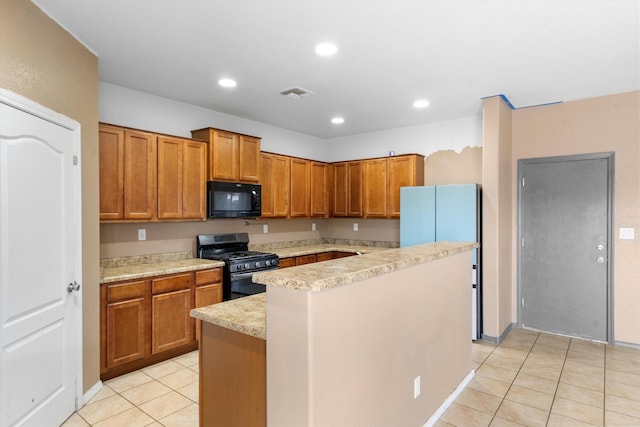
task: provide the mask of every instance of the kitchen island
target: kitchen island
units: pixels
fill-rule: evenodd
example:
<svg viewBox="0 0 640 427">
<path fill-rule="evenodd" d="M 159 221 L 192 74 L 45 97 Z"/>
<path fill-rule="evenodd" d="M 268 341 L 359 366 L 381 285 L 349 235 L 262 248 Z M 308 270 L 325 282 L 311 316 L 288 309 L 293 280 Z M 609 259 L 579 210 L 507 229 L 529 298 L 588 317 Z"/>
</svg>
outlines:
<svg viewBox="0 0 640 427">
<path fill-rule="evenodd" d="M 204 390 L 209 382 L 222 382 L 222 388 L 240 395 L 262 393 L 255 390 L 237 390 L 237 380 L 220 372 L 218 377 L 205 378 L 206 364 L 217 358 L 214 354 L 231 350 L 223 333 L 230 333 L 235 341 L 243 335 L 263 343 L 266 348 L 266 421 L 268 425 L 283 426 L 363 425 L 372 426 L 407 425 L 421 426 L 430 419 L 460 384 L 471 376 L 471 308 L 469 267 L 474 243 L 437 242 L 430 244 L 374 252 L 358 256 L 256 274 L 253 281 L 267 285 L 266 297 L 255 296 L 219 304 L 213 317 L 205 313 L 213 307 L 192 310 L 192 316 L 203 320 L 203 346 L 201 352 L 201 386 Z M 266 341 L 242 330 L 242 316 L 232 315 L 237 321 L 228 321 L 234 306 L 242 311 L 241 300 L 249 300 L 257 313 L 262 303 Z M 259 376 L 260 370 L 256 359 L 246 358 L 245 368 Z M 203 394 L 200 403 L 202 417 L 210 403 Z M 205 330 L 215 330 L 220 336 L 205 337 Z M 245 350 L 246 355 L 255 354 L 251 344 Z M 205 419 L 203 425 L 217 425 Z M 243 362 L 236 354 L 234 360 Z M 210 338 L 211 345 L 204 344 Z"/>
</svg>

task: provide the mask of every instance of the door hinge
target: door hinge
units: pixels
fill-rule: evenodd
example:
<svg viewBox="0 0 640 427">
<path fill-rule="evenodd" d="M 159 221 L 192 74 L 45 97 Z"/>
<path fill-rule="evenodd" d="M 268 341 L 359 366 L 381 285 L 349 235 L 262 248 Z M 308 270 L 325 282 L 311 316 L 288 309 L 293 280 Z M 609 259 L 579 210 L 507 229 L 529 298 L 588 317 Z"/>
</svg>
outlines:
<svg viewBox="0 0 640 427">
<path fill-rule="evenodd" d="M 521 242 L 521 247 L 524 247 L 525 245 L 525 241 L 524 237 L 522 237 Z"/>
<path fill-rule="evenodd" d="M 522 177 L 522 184 L 521 184 L 523 188 L 525 185 L 525 177 Z"/>
<path fill-rule="evenodd" d="M 525 303 L 524 305 L 524 298 L 522 298 L 521 301 L 521 307 L 524 307 Z"/>
<path fill-rule="evenodd" d="M 75 167 L 78 163 L 78 159 L 77 155 L 73 155 L 73 164 Z"/>
</svg>

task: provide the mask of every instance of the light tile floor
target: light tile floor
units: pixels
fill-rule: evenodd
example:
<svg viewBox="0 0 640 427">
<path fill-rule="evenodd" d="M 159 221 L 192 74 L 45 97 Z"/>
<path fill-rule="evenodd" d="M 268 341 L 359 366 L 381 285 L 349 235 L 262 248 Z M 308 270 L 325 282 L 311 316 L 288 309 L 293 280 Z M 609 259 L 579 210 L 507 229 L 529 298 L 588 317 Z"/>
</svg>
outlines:
<svg viewBox="0 0 640 427">
<path fill-rule="evenodd" d="M 485 427 L 533 426 L 568 427 L 593 426 L 640 427 L 640 350 L 603 344 L 515 328 L 499 346 L 478 342 L 472 344 L 472 357 L 476 374 L 473 380 L 436 423 L 436 427 Z M 103 389 L 83 408 L 64 423 L 64 427 L 87 426 L 138 426 L 193 427 L 198 425 L 198 352 L 196 351 L 105 382 Z"/>
<path fill-rule="evenodd" d="M 593 342 L 515 328 L 499 346 L 479 342 L 472 344 L 472 357 L 476 374 L 472 381 L 436 423 L 436 427 L 458 426 L 462 427 L 557 426 L 569 427 L 590 426 L 640 427 L 640 350 L 618 346 L 611 346 Z"/>
<path fill-rule="evenodd" d="M 73 415 L 64 423 L 63 427 L 89 426 L 104 427 L 135 427 L 139 426 L 194 427 L 199 424 L 198 407 L 199 392 L 198 363 L 198 350 L 104 382 L 102 390 L 84 407 Z"/>
</svg>

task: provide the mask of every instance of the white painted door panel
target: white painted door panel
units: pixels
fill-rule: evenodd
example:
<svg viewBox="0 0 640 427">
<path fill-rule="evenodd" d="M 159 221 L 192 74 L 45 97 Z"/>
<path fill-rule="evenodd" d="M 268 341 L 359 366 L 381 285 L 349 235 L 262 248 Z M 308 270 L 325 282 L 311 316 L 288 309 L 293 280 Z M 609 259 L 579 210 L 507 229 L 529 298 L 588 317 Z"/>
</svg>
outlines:
<svg viewBox="0 0 640 427">
<path fill-rule="evenodd" d="M 80 304 L 80 293 L 67 293 L 67 285 L 79 279 L 77 268 L 80 256 L 78 244 L 79 224 L 76 168 L 74 160 L 78 132 L 0 102 L 0 342 L 2 350 L 0 396 L 0 426 L 46 426 L 61 424 L 76 408 L 76 380 L 79 364 L 77 341 L 80 325 L 74 324 Z"/>
</svg>

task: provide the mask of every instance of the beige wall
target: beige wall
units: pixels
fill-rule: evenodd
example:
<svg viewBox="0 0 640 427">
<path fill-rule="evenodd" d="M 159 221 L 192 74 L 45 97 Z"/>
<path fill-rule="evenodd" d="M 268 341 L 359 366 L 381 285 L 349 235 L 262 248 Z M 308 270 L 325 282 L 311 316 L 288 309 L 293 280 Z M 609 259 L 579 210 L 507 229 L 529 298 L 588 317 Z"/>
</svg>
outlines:
<svg viewBox="0 0 640 427">
<path fill-rule="evenodd" d="M 482 210 L 483 217 L 482 254 L 483 270 L 482 274 L 483 310 L 483 336 L 498 339 L 512 321 L 511 310 L 513 302 L 511 268 L 511 227 L 512 209 L 511 186 L 511 137 L 512 129 L 511 110 L 499 96 L 483 100 L 483 123 Z"/>
<path fill-rule="evenodd" d="M 87 390 L 99 380 L 99 350 L 98 285 L 99 279 L 98 262 L 99 258 L 98 189 L 98 83 L 97 58 L 28 0 L 1 0 L 0 5 L 0 87 L 13 91 L 81 123 L 82 198 L 83 268 L 83 390 Z"/>
<path fill-rule="evenodd" d="M 325 227 L 325 219 L 318 219 L 295 219 L 291 220 L 281 219 L 261 220 L 247 219 L 216 219 L 198 222 L 132 223 L 103 223 L 100 227 L 100 257 L 104 258 L 185 251 L 190 251 L 196 256 L 196 234 L 208 234 L 248 232 L 251 244 L 256 244 L 296 240 L 319 239 L 321 234 Z M 137 241 L 138 229 L 145 229 L 147 241 Z M 268 233 L 263 232 L 263 225 L 268 225 Z M 312 231 L 311 223 L 316 223 L 316 231 Z"/>
<path fill-rule="evenodd" d="M 615 152 L 614 213 L 614 261 L 613 265 L 614 307 L 614 340 L 621 342 L 640 344 L 640 255 L 640 91 L 513 111 L 512 173 L 509 180 L 513 202 L 512 221 L 513 236 L 517 236 L 517 163 L 518 159 L 602 152 Z M 619 240 L 618 233 L 619 227 L 633 227 L 636 231 L 635 240 Z M 516 243 L 514 239 L 513 245 L 512 293 L 516 296 Z M 517 320 L 517 305 L 513 298 L 511 308 L 513 321 Z"/>
<path fill-rule="evenodd" d="M 399 243 L 399 220 L 348 218 L 305 218 L 303 219 L 265 219 L 251 220 L 237 219 L 215 219 L 204 222 L 124 223 L 103 223 L 100 227 L 100 258 L 105 258 L 184 251 L 192 251 L 195 257 L 195 235 L 202 234 L 244 232 L 249 233 L 250 244 L 257 244 L 326 238 L 362 240 Z M 147 241 L 137 241 L 138 229 L 145 229 Z M 358 231 L 353 231 L 354 222 L 358 224 Z M 268 225 L 268 233 L 264 233 L 263 226 Z M 316 224 L 316 230 L 312 232 L 312 224 Z"/>
<path fill-rule="evenodd" d="M 482 172 L 483 148 L 481 147 L 466 147 L 459 152 L 452 150 L 441 150 L 427 156 L 425 160 L 425 185 L 440 185 L 457 184 L 482 183 Z"/>
<path fill-rule="evenodd" d="M 471 261 L 471 252 L 466 252 L 322 292 L 306 292 L 270 286 L 267 291 L 267 388 L 268 426 L 422 426 L 471 371 L 471 304 L 468 285 L 468 266 Z M 421 395 L 413 399 L 413 383 L 416 376 L 421 376 Z"/>
</svg>

